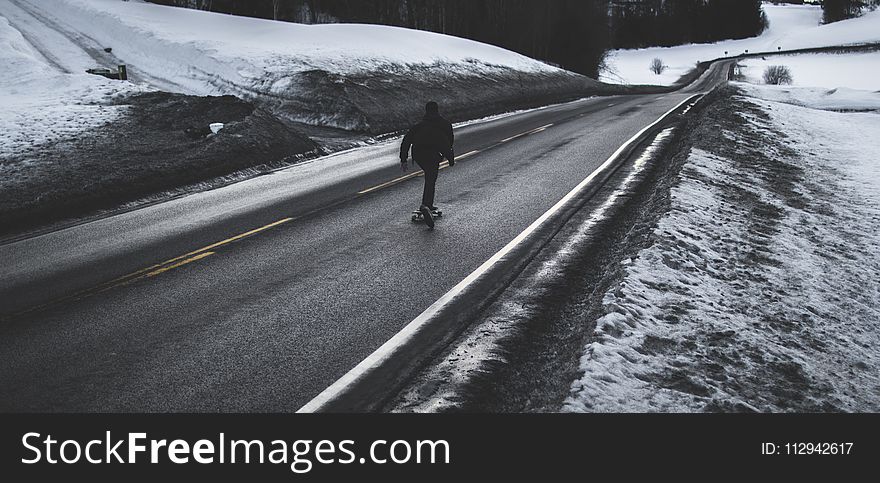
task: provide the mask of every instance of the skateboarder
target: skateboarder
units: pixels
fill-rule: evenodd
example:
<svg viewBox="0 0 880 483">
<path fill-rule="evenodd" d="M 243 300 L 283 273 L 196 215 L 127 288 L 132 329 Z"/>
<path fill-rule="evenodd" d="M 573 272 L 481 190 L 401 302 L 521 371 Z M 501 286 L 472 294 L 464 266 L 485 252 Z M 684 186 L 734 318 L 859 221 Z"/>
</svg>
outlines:
<svg viewBox="0 0 880 483">
<path fill-rule="evenodd" d="M 426 103 L 426 113 L 423 119 L 409 130 L 402 142 L 400 153 L 401 167 L 405 172 L 408 168 L 408 160 L 411 147 L 414 162 L 418 164 L 425 173 L 425 182 L 422 203 L 419 209 L 429 227 L 433 228 L 433 218 L 432 213 L 438 209 L 434 204 L 436 182 L 438 177 L 440 164 L 443 157 L 447 159 L 450 166 L 454 166 L 455 162 L 453 149 L 454 139 L 452 124 L 439 114 L 439 105 L 434 101 Z"/>
</svg>

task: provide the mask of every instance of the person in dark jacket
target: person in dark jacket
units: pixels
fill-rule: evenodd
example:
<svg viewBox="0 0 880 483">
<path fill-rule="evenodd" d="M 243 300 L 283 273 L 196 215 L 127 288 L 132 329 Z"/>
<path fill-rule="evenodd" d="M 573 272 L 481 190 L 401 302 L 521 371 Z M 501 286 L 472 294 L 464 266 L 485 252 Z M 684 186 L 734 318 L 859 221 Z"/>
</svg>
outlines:
<svg viewBox="0 0 880 483">
<path fill-rule="evenodd" d="M 418 164 L 425 173 L 425 184 L 421 208 L 426 207 L 432 211 L 436 211 L 438 207 L 434 206 L 435 188 L 442 158 L 446 158 L 452 167 L 455 163 L 453 146 L 454 142 L 453 128 L 451 123 L 439 114 L 439 105 L 435 102 L 427 102 L 426 107 L 426 113 L 424 118 L 409 130 L 402 142 L 400 153 L 401 167 L 405 172 L 408 168 L 408 160 L 411 147 L 414 162 Z"/>
</svg>

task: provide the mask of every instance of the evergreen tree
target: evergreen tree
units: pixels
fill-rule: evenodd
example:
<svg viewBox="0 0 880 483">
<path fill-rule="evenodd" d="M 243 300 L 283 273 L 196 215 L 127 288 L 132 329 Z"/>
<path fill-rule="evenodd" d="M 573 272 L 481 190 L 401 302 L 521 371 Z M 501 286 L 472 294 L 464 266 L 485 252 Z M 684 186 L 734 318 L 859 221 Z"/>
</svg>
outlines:
<svg viewBox="0 0 880 483">
<path fill-rule="evenodd" d="M 860 15 L 863 6 L 863 2 L 859 0 L 824 0 L 822 5 L 823 11 L 823 23 L 830 23 L 856 17 Z"/>
</svg>

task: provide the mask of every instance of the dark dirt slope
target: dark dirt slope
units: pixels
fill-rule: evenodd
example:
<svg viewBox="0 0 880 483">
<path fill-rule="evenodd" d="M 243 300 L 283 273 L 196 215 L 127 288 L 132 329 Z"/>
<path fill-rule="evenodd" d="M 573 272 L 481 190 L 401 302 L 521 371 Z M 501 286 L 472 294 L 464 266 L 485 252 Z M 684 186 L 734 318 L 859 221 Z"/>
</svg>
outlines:
<svg viewBox="0 0 880 483">
<path fill-rule="evenodd" d="M 280 116 L 304 124 L 337 128 L 376 135 L 404 130 L 423 114 L 425 101 L 434 100 L 440 103 L 443 114 L 453 121 L 463 121 L 505 112 L 556 103 L 592 95 L 619 93 L 627 90 L 618 86 L 610 86 L 580 75 L 563 71 L 552 73 L 526 73 L 503 68 L 491 68 L 481 65 L 472 72 L 463 71 L 461 66 L 432 65 L 404 68 L 397 66 L 356 74 L 340 75 L 318 70 L 295 74 L 288 92 L 275 97 L 256 92 L 238 92 L 243 98 L 251 99 Z"/>
<path fill-rule="evenodd" d="M 6 235 L 66 218 L 115 208 L 122 204 L 164 191 L 213 179 L 247 168 L 280 162 L 315 152 L 317 145 L 273 115 L 233 96 L 199 97 L 165 93 L 147 93 L 120 102 L 130 106 L 129 113 L 116 122 L 73 138 L 41 146 L 28 155 L 0 158 L 3 175 L 0 185 L 0 235 Z M 226 127 L 216 135 L 210 135 L 209 123 L 224 122 Z"/>
</svg>

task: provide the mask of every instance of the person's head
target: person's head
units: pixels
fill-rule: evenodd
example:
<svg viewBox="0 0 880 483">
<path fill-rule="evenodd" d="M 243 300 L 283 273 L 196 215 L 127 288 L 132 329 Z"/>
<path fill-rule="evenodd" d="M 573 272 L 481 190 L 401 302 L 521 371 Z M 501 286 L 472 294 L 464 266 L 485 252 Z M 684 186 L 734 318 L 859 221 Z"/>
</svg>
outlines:
<svg viewBox="0 0 880 483">
<path fill-rule="evenodd" d="M 439 114 L 439 107 L 438 103 L 434 101 L 431 101 L 426 104 L 425 108 L 427 116 L 428 115 L 434 115 Z"/>
</svg>

